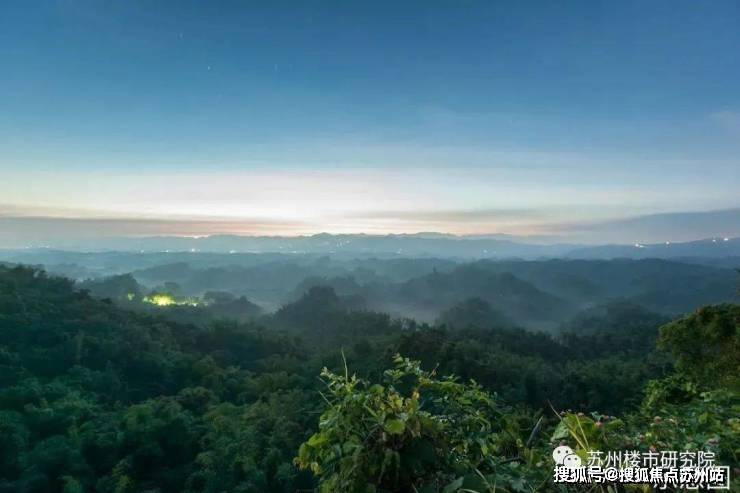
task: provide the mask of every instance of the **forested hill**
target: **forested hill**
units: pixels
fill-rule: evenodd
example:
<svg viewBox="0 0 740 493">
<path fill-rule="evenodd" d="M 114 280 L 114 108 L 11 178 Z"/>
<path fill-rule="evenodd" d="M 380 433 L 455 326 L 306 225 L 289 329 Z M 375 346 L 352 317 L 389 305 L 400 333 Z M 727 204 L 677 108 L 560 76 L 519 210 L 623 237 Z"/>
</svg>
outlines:
<svg viewBox="0 0 740 493">
<path fill-rule="evenodd" d="M 553 331 L 583 310 L 618 300 L 625 300 L 671 318 L 690 312 L 703 305 L 734 301 L 736 293 L 738 258 L 673 261 L 654 259 L 573 260 L 565 259 L 535 260 L 484 260 L 472 262 L 435 258 L 372 258 L 293 254 L 227 254 L 188 252 L 131 253 L 119 252 L 90 253 L 29 251 L 18 257 L 19 262 L 43 264 L 46 271 L 75 279 L 97 296 L 118 300 L 129 295 L 141 297 L 154 292 L 184 298 L 204 298 L 216 292 L 218 301 L 231 294 L 234 301 L 244 297 L 249 302 L 232 303 L 230 312 L 242 321 L 253 318 L 260 312 L 273 312 L 297 300 L 312 287 L 331 287 L 341 299 L 352 298 L 355 306 L 431 323 L 452 307 L 478 297 L 515 324 L 534 329 Z"/>
<path fill-rule="evenodd" d="M 514 328 L 480 299 L 445 313 L 445 326 L 433 327 L 354 308 L 328 289 L 309 292 L 294 303 L 256 323 L 236 323 L 193 308 L 168 317 L 169 306 L 142 312 L 127 311 L 109 300 L 96 299 L 70 282 L 28 267 L 0 267 L 0 492 L 42 493 L 62 492 L 159 493 L 280 492 L 310 491 L 323 481 L 321 474 L 300 468 L 294 461 L 301 444 L 318 431 L 319 416 L 327 404 L 318 392 L 327 388 L 316 378 L 322 367 L 343 372 L 342 349 L 353 374 L 378 382 L 398 352 L 422 361 L 422 367 L 479 381 L 484 392 L 495 392 L 512 407 L 501 407 L 496 423 L 508 423 L 508 441 L 501 454 L 519 453 L 540 413 L 545 413 L 547 426 L 553 425 L 547 401 L 558 409 L 588 410 L 611 414 L 637 411 L 647 381 L 672 371 L 674 359 L 684 371 L 728 372 L 734 357 L 716 358 L 714 370 L 654 349 L 659 326 L 667 320 L 626 303 L 590 312 L 559 337 Z M 678 346 L 692 348 L 685 335 L 704 326 L 701 317 L 683 332 L 674 331 Z M 707 350 L 719 355 L 727 340 L 707 335 L 718 343 Z M 544 431 L 536 446 L 549 447 Z M 378 491 L 407 491 L 407 485 Z M 476 316 L 465 318 L 467 309 L 477 310 Z M 437 476 L 446 478 L 449 472 L 439 468 Z"/>
<path fill-rule="evenodd" d="M 305 354 L 294 341 L 245 326 L 214 324 L 205 329 L 123 311 L 109 302 L 95 300 L 83 292 L 75 291 L 72 282 L 26 268 L 0 269 L 0 492 L 47 492 L 72 491 L 133 492 L 223 491 L 229 477 L 245 491 L 294 491 L 296 487 L 312 485 L 306 474 L 298 474 L 291 464 L 298 445 L 307 435 L 315 394 L 310 390 L 320 367 L 310 367 Z M 302 372 L 289 371 L 301 364 Z"/>
</svg>

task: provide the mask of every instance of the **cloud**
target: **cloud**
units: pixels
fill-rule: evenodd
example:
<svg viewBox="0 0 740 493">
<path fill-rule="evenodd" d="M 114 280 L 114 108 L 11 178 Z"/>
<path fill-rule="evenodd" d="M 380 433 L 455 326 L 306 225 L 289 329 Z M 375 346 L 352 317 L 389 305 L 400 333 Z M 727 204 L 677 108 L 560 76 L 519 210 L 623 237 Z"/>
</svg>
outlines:
<svg viewBox="0 0 740 493">
<path fill-rule="evenodd" d="M 117 237 L 162 236 L 203 236 L 226 233 L 247 235 L 296 234 L 302 231 L 311 231 L 310 226 L 297 222 L 274 220 L 265 221 L 252 219 L 233 220 L 203 219 L 184 220 L 139 218 L 75 218 L 32 216 L 16 216 L 0 215 L 0 247 L 14 247 L 39 246 L 49 244 L 59 245 L 67 242 Z"/>
<path fill-rule="evenodd" d="M 542 226 L 543 232 L 556 233 L 568 237 L 571 241 L 587 243 L 617 243 L 628 244 L 636 242 L 643 243 L 654 243 L 668 241 L 688 241 L 716 237 L 740 237 L 740 208 L 693 212 L 677 212 L 643 215 L 604 221 L 557 223 Z"/>
<path fill-rule="evenodd" d="M 402 220 L 438 222 L 442 221 L 459 222 L 502 221 L 518 221 L 536 219 L 544 219 L 544 212 L 533 209 L 471 209 L 469 210 L 398 210 L 394 211 L 384 210 L 365 212 L 351 215 L 350 217 L 365 219 L 395 219 Z"/>
</svg>

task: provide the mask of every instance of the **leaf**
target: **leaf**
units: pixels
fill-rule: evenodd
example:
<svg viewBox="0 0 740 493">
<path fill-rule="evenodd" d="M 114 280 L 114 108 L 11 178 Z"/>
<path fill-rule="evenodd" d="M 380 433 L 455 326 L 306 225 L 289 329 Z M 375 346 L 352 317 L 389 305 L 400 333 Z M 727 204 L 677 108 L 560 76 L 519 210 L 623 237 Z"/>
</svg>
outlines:
<svg viewBox="0 0 740 493">
<path fill-rule="evenodd" d="M 487 444 L 485 440 L 481 438 L 478 438 L 477 441 L 480 447 L 482 455 L 487 455 L 489 451 L 488 445 Z"/>
<path fill-rule="evenodd" d="M 308 445 L 313 447 L 317 447 L 327 442 L 328 440 L 325 434 L 321 433 L 316 433 L 310 437 L 308 441 Z"/>
<path fill-rule="evenodd" d="M 311 455 L 309 448 L 307 444 L 303 444 L 299 447 L 299 451 L 298 455 L 297 460 L 301 468 L 305 468 L 305 465 L 309 463 Z"/>
<path fill-rule="evenodd" d="M 511 488 L 515 491 L 521 492 L 525 492 L 528 491 L 527 486 L 523 478 L 515 478 L 511 480 Z"/>
<path fill-rule="evenodd" d="M 405 424 L 403 421 L 396 419 L 390 419 L 385 422 L 384 426 L 386 431 L 391 434 L 402 434 L 405 430 Z"/>
<path fill-rule="evenodd" d="M 382 394 L 384 390 L 384 387 L 378 384 L 373 384 L 368 390 L 370 393 L 375 394 Z"/>
<path fill-rule="evenodd" d="M 566 421 L 561 421 L 556 428 L 551 437 L 551 442 L 557 442 L 565 439 L 570 436 L 570 432 L 568 427 L 565 422 Z"/>
<path fill-rule="evenodd" d="M 464 477 L 459 477 L 452 482 L 445 486 L 442 491 L 444 493 L 453 493 L 459 490 L 463 486 L 464 482 Z"/>
</svg>

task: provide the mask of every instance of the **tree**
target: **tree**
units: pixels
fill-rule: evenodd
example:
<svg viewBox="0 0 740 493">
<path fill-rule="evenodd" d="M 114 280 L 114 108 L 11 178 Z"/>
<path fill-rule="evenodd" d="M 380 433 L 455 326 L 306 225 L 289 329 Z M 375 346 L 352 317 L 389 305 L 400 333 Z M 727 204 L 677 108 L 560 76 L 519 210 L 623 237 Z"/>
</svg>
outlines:
<svg viewBox="0 0 740 493">
<path fill-rule="evenodd" d="M 505 461 L 507 454 L 517 454 L 517 437 L 504 427 L 504 413 L 493 397 L 474 382 L 462 383 L 451 377 L 438 378 L 436 373 L 422 370 L 417 362 L 396 355 L 394 368 L 385 372 L 383 384 L 375 384 L 348 374 L 338 375 L 324 368 L 321 375 L 328 389 L 327 408 L 320 418 L 318 431 L 300 447 L 296 463 L 303 469 L 310 469 L 319 479 L 321 492 L 420 492 L 453 491 L 474 485 L 482 491 L 497 463 Z"/>
<path fill-rule="evenodd" d="M 675 359 L 677 369 L 692 380 L 706 388 L 728 387 L 740 391 L 740 305 L 730 304 L 703 307 L 689 316 L 663 326 L 660 330 L 659 346 L 669 351 Z"/>
<path fill-rule="evenodd" d="M 447 325 L 454 328 L 461 329 L 469 328 L 488 329 L 495 327 L 511 327 L 513 324 L 504 314 L 494 308 L 486 301 L 478 297 L 474 297 L 463 301 L 443 311 L 436 321 L 436 325 Z"/>
</svg>

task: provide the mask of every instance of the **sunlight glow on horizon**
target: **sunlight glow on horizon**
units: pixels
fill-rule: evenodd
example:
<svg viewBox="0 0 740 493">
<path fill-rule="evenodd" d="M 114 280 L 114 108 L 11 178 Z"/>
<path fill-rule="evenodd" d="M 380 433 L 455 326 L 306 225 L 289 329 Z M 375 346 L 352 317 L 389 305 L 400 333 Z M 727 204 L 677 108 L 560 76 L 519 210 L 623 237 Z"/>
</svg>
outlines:
<svg viewBox="0 0 740 493">
<path fill-rule="evenodd" d="M 114 171 L 92 174 L 69 171 L 63 179 L 53 173 L 37 173 L 29 179 L 28 173 L 9 175 L 5 197 L 13 206 L 0 211 L 8 216 L 120 222 L 123 234 L 156 234 L 158 223 L 162 225 L 161 234 L 188 236 L 220 234 L 268 234 L 291 235 L 320 233 L 410 233 L 432 231 L 456 234 L 480 234 L 503 233 L 529 235 L 542 233 L 555 223 L 614 219 L 633 214 L 668 210 L 671 202 L 649 190 L 603 185 L 564 186 L 535 180 L 527 173 L 515 173 L 510 170 L 485 169 L 463 172 L 448 169 L 354 170 L 282 170 L 193 172 L 133 174 Z M 149 224 L 142 233 L 135 233 L 136 221 Z M 48 191 L 54 189 L 64 192 L 53 197 Z"/>
</svg>

